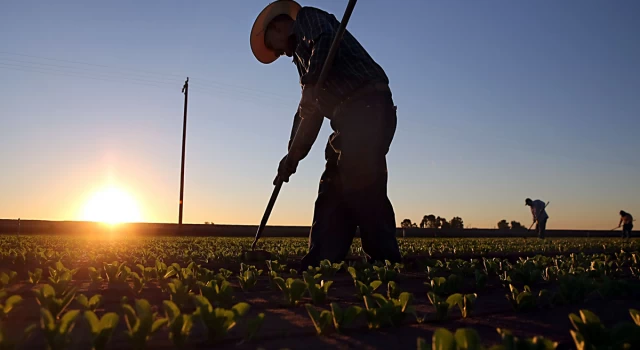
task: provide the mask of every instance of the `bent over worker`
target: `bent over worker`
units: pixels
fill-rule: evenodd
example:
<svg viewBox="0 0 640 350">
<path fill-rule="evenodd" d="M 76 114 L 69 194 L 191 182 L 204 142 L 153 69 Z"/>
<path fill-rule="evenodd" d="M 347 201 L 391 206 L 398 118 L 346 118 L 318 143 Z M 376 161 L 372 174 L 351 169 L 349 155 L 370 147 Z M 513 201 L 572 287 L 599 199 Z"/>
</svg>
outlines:
<svg viewBox="0 0 640 350">
<path fill-rule="evenodd" d="M 626 212 L 622 209 L 619 213 L 621 217 L 619 223 L 618 227 L 622 226 L 622 238 L 630 238 L 631 232 L 633 228 L 633 218 L 631 214 Z"/>
<path fill-rule="evenodd" d="M 538 199 L 534 200 L 527 198 L 525 201 L 525 205 L 531 207 L 531 211 L 533 218 L 533 222 L 536 223 L 536 230 L 538 234 L 538 238 L 543 239 L 545 238 L 546 224 L 549 217 L 546 212 L 545 207 L 545 203 Z"/>
<path fill-rule="evenodd" d="M 387 195 L 387 170 L 386 157 L 396 129 L 396 110 L 385 72 L 349 32 L 345 31 L 334 60 L 323 86 L 315 86 L 340 23 L 333 15 L 314 7 L 302 7 L 292 0 L 280 0 L 271 3 L 259 14 L 252 28 L 250 41 L 253 54 L 261 63 L 270 64 L 282 55 L 291 56 L 299 74 L 303 94 L 293 121 L 287 154 L 279 164 L 275 184 L 279 178 L 286 183 L 295 172 L 299 162 L 306 157 L 317 136 L 325 117 L 329 119 L 333 131 L 325 148 L 325 169 L 321 177 L 314 209 L 312 226 L 309 237 L 309 251 L 302 261 L 302 266 L 317 266 L 323 258 L 335 262 L 343 260 L 349 251 L 357 226 L 360 230 L 363 249 L 371 260 L 398 262 L 402 259 L 396 238 L 395 212 Z"/>
</svg>

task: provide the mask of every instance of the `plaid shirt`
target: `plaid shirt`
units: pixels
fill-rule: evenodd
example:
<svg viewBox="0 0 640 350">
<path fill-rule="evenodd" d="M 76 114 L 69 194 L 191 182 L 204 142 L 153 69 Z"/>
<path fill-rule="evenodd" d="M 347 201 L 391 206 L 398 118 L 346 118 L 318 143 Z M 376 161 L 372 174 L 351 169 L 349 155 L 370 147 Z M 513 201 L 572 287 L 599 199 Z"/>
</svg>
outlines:
<svg viewBox="0 0 640 350">
<path fill-rule="evenodd" d="M 318 95 L 321 110 L 328 117 L 335 104 L 340 100 L 359 88 L 369 83 L 384 83 L 388 85 L 389 81 L 384 71 L 349 32 L 345 30 L 324 85 L 325 90 Z M 301 86 L 316 83 L 320 75 L 323 65 L 340 24 L 334 15 L 313 7 L 302 7 L 298 13 L 291 32 L 295 37 L 296 47 L 293 57 L 293 62 L 296 66 L 300 77 Z M 290 147 L 300 120 L 298 112 L 295 115 L 289 143 Z"/>
<path fill-rule="evenodd" d="M 295 36 L 297 46 L 292 60 L 298 69 L 301 85 L 312 84 L 316 83 L 320 75 L 323 65 L 340 24 L 335 16 L 317 8 L 307 7 L 302 7 L 298 13 L 291 32 Z M 388 78 L 382 68 L 374 61 L 360 44 L 346 29 L 339 45 L 339 49 L 336 53 L 332 66 L 325 82 L 326 91 L 331 96 L 319 96 L 320 104 L 329 109 L 333 103 L 359 88 L 369 83 L 389 83 Z"/>
</svg>

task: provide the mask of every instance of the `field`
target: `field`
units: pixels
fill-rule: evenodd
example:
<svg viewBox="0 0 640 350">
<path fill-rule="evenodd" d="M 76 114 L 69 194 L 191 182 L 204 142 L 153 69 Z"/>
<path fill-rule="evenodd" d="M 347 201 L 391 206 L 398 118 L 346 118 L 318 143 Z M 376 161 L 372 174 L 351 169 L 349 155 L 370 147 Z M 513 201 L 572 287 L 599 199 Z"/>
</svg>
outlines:
<svg viewBox="0 0 640 350">
<path fill-rule="evenodd" d="M 299 269 L 299 259 L 307 250 L 306 238 L 265 238 L 259 245 L 273 254 L 268 261 L 247 261 L 243 251 L 251 245 L 251 238 L 189 237 L 142 238 L 108 237 L 99 239 L 52 236 L 0 236 L 0 349 L 148 349 L 191 348 L 276 349 L 376 348 L 429 349 L 433 343 L 440 349 L 581 349 L 603 349 L 640 348 L 640 280 L 640 241 L 608 238 L 557 238 L 545 240 L 514 238 L 399 238 L 404 264 L 366 263 L 357 239 L 346 262 Z"/>
</svg>

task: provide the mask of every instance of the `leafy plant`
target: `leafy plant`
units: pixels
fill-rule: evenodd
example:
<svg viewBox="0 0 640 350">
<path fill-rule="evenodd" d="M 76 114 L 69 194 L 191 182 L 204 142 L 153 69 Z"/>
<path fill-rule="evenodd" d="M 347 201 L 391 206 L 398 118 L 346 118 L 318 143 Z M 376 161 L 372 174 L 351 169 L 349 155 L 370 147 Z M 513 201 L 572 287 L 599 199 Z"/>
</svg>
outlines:
<svg viewBox="0 0 640 350">
<path fill-rule="evenodd" d="M 208 299 L 211 304 L 218 307 L 230 307 L 234 300 L 234 292 L 233 288 L 229 282 L 225 280 L 219 282 L 215 280 L 211 280 L 205 284 L 200 286 L 200 295 L 201 295 Z"/>
<path fill-rule="evenodd" d="M 174 302 L 167 300 L 163 300 L 163 307 L 166 315 L 169 331 L 169 337 L 173 344 L 178 348 L 183 348 L 187 341 L 191 333 L 194 321 L 193 319 L 193 315 L 186 314 L 182 314 L 178 306 Z"/>
<path fill-rule="evenodd" d="M 307 289 L 311 297 L 314 304 L 318 304 L 323 303 L 326 299 L 328 291 L 330 287 L 333 283 L 333 281 L 327 281 L 321 280 L 320 283 L 316 283 L 316 279 L 312 276 L 305 270 L 303 273 L 303 278 L 306 284 Z"/>
<path fill-rule="evenodd" d="M 313 305 L 307 304 L 306 303 L 305 307 L 313 323 L 315 328 L 318 335 L 322 335 L 325 334 L 328 328 L 332 323 L 332 315 L 330 311 L 324 310 L 318 312 Z"/>
<path fill-rule="evenodd" d="M 415 308 L 411 304 L 413 297 L 410 293 L 405 292 L 400 295 L 399 299 L 387 299 L 382 295 L 377 293 L 370 296 L 364 296 L 366 311 L 368 325 L 370 329 L 376 329 L 387 325 L 391 326 L 395 326 L 400 324 L 407 314 L 410 314 L 416 316 Z"/>
<path fill-rule="evenodd" d="M 243 342 L 247 342 L 252 340 L 257 334 L 261 328 L 264 322 L 265 317 L 265 313 L 260 313 L 253 319 L 248 321 L 247 324 L 247 331 L 245 336 L 243 340 Z"/>
<path fill-rule="evenodd" d="M 94 312 L 86 309 L 83 313 L 83 318 L 88 322 L 92 340 L 93 350 L 102 350 L 106 348 L 106 346 L 119 322 L 119 317 L 116 313 L 110 312 L 103 315 L 102 318 L 98 318 Z"/>
<path fill-rule="evenodd" d="M 40 268 L 35 268 L 34 272 L 28 271 L 29 278 L 29 282 L 35 285 L 39 283 L 42 277 L 43 270 Z"/>
<path fill-rule="evenodd" d="M 197 307 L 196 311 L 194 314 L 199 316 L 206 327 L 208 332 L 208 336 L 211 341 L 217 341 L 225 337 L 230 329 L 234 328 L 239 320 L 247 314 L 250 308 L 249 304 L 242 302 L 235 305 L 229 310 L 222 308 L 214 308 L 204 296 L 196 296 L 195 300 Z"/>
<path fill-rule="evenodd" d="M 88 271 L 92 284 L 98 284 L 102 282 L 103 281 L 103 277 L 101 275 L 100 271 L 98 270 L 94 267 L 88 267 Z"/>
<path fill-rule="evenodd" d="M 4 319 L 13 309 L 23 301 L 22 297 L 19 295 L 13 295 L 5 300 L 4 303 L 0 303 L 0 321 Z"/>
<path fill-rule="evenodd" d="M 597 349 L 633 349 L 640 348 L 640 326 L 628 322 L 619 324 L 610 330 L 605 327 L 597 316 L 589 310 L 581 309 L 578 315 L 571 313 L 569 317 L 574 329 L 570 330 L 575 345 L 578 350 Z"/>
<path fill-rule="evenodd" d="M 299 279 L 288 278 L 286 281 L 280 277 L 274 278 L 274 282 L 278 285 L 279 289 L 283 292 L 285 303 L 290 306 L 298 305 L 306 289 L 306 283 Z"/>
<path fill-rule="evenodd" d="M 435 349 L 460 350 L 479 350 L 483 349 L 479 335 L 474 329 L 468 328 L 460 328 L 455 331 L 455 334 L 444 328 L 438 328 L 434 333 L 432 337 L 432 348 Z M 418 345 L 419 349 L 429 349 L 428 345 L 423 338 L 418 338 Z"/>
<path fill-rule="evenodd" d="M 126 267 L 125 262 L 118 264 L 117 260 L 110 263 L 103 263 L 103 267 L 108 281 L 109 287 L 120 286 L 126 285 L 126 280 L 129 276 L 131 272 L 130 268 Z"/>
<path fill-rule="evenodd" d="M 474 305 L 477 298 L 477 293 L 469 294 L 464 294 L 457 293 L 449 296 L 446 301 L 450 309 L 456 305 L 458 306 L 464 319 L 470 316 L 473 311 Z"/>
<path fill-rule="evenodd" d="M 373 281 L 367 285 L 360 281 L 356 281 L 356 286 L 358 289 L 358 294 L 357 294 L 359 297 L 370 296 L 382 285 L 382 281 L 376 280 L 377 281 Z"/>
<path fill-rule="evenodd" d="M 431 303 L 436 309 L 436 320 L 441 321 L 447 318 L 449 314 L 450 306 L 447 301 L 438 295 L 433 292 L 428 292 L 428 298 Z"/>
<path fill-rule="evenodd" d="M 510 294 L 506 294 L 506 298 L 511 304 L 515 311 L 526 311 L 531 310 L 536 308 L 536 300 L 529 287 L 525 285 L 523 293 L 519 291 L 514 285 L 510 284 L 509 286 L 510 290 Z"/>
<path fill-rule="evenodd" d="M 177 304 L 182 309 L 187 303 L 190 297 L 190 291 L 188 285 L 184 284 L 180 279 L 172 279 L 170 283 L 168 283 L 168 287 L 170 294 L 170 300 Z"/>
<path fill-rule="evenodd" d="M 46 284 L 38 289 L 34 289 L 36 296 L 36 300 L 41 307 L 49 311 L 54 318 L 58 318 L 71 302 L 74 298 L 76 291 L 76 287 L 72 288 L 62 295 L 58 295 L 52 286 Z"/>
<path fill-rule="evenodd" d="M 66 312 L 58 321 L 56 318 L 48 309 L 42 308 L 40 310 L 40 328 L 44 335 L 47 345 L 50 350 L 61 350 L 66 348 L 70 339 L 70 333 L 80 312 L 79 310 L 73 310 Z M 37 325 L 30 325 L 25 332 L 28 334 L 39 327 Z"/>
<path fill-rule="evenodd" d="M 125 333 L 130 341 L 133 348 L 137 350 L 144 349 L 149 338 L 168 322 L 168 319 L 164 318 L 154 320 L 157 314 L 153 312 L 151 306 L 147 300 L 143 299 L 135 299 L 135 309 L 127 304 L 123 304 L 124 318 L 127 326 L 127 330 Z"/>
<path fill-rule="evenodd" d="M 81 294 L 76 297 L 76 301 L 86 310 L 88 310 L 94 312 L 99 307 L 102 302 L 103 298 L 102 295 L 98 294 L 95 295 L 89 299 L 83 294 Z"/>
<path fill-rule="evenodd" d="M 357 282 L 359 281 L 365 284 L 368 284 L 376 278 L 376 274 L 372 269 L 366 268 L 359 270 L 352 266 L 348 266 L 347 270 L 354 282 L 354 284 L 357 288 Z"/>
<path fill-rule="evenodd" d="M 248 266 L 241 262 L 240 274 L 238 276 L 240 286 L 243 291 L 248 291 L 254 287 L 257 282 L 257 277 L 262 274 L 263 270 L 257 270 L 255 266 L 251 265 Z"/>
<path fill-rule="evenodd" d="M 346 327 L 353 323 L 362 313 L 364 309 L 358 306 L 352 305 L 345 310 L 341 309 L 339 305 L 335 302 L 330 304 L 333 323 L 336 331 L 340 332 Z"/>
<path fill-rule="evenodd" d="M 389 281 L 387 285 L 387 298 L 399 298 L 399 296 L 402 292 L 402 290 L 398 287 L 396 282 L 394 281 Z"/>
<path fill-rule="evenodd" d="M 500 334 L 502 338 L 502 344 L 491 347 L 490 350 L 556 350 L 558 343 L 545 338 L 537 336 L 529 339 L 516 337 L 508 330 L 498 328 L 497 330 Z"/>
</svg>

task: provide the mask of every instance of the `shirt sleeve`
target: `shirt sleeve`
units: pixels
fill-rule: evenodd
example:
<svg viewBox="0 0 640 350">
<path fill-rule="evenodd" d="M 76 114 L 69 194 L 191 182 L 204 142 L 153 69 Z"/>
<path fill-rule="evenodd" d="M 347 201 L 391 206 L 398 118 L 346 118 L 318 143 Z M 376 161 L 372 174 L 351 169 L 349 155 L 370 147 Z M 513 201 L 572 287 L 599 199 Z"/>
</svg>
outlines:
<svg viewBox="0 0 640 350">
<path fill-rule="evenodd" d="M 308 69 L 301 77 L 301 83 L 303 85 L 316 83 L 320 75 L 324 62 L 328 55 L 336 31 L 333 24 L 327 14 L 310 8 L 304 8 L 300 10 L 296 19 L 298 40 L 302 40 L 312 47 L 312 53 L 308 65 Z"/>
</svg>

